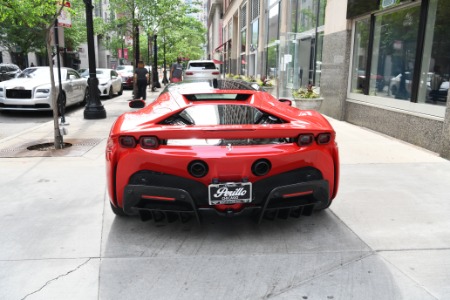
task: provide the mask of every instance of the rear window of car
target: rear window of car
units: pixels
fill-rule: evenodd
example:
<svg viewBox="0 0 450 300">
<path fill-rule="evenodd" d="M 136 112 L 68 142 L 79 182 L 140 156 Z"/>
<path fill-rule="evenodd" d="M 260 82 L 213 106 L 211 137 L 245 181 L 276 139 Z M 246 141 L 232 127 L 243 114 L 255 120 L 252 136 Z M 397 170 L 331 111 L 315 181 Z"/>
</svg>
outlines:
<svg viewBox="0 0 450 300">
<path fill-rule="evenodd" d="M 164 125 L 198 125 L 202 126 L 207 125 L 238 125 L 271 124 L 279 124 L 287 122 L 272 115 L 265 113 L 254 107 L 246 105 L 235 105 L 211 104 L 209 105 L 196 105 L 189 107 L 177 114 L 171 116 L 160 123 Z"/>
<path fill-rule="evenodd" d="M 246 100 L 253 95 L 249 94 L 245 94 L 227 93 L 206 93 L 204 94 L 188 94 L 184 95 L 187 99 L 191 101 L 200 100 Z"/>
<path fill-rule="evenodd" d="M 188 69 L 189 69 L 208 70 L 209 69 L 213 70 L 216 69 L 215 64 L 211 62 L 193 62 L 189 64 Z"/>
<path fill-rule="evenodd" d="M 122 65 L 118 66 L 116 70 L 120 71 L 122 70 L 133 71 L 133 66 L 129 65 Z"/>
</svg>

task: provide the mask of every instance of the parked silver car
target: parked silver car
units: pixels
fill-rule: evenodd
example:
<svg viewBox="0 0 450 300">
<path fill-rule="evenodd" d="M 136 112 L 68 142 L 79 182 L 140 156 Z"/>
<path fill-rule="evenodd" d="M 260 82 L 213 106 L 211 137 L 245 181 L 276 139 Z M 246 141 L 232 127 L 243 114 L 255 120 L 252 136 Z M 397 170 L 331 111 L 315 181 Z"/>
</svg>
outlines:
<svg viewBox="0 0 450 300">
<path fill-rule="evenodd" d="M 220 79 L 221 75 L 219 70 L 216 66 L 212 60 L 191 60 L 187 64 L 183 80 L 194 80 L 201 79 L 199 80 L 210 79 Z"/>
<path fill-rule="evenodd" d="M 0 110 L 31 110 L 35 111 L 40 110 L 52 110 L 51 84 L 50 67 L 32 67 L 26 69 L 16 78 L 6 81 L 0 83 Z M 63 95 L 64 95 L 65 106 L 77 104 L 84 104 L 88 96 L 88 89 L 87 80 L 80 76 L 78 72 L 70 68 L 61 68 L 61 75 Z M 58 76 L 58 69 L 54 67 L 54 77 L 57 90 L 59 89 Z"/>
<path fill-rule="evenodd" d="M 113 69 L 101 68 L 96 68 L 96 76 L 99 82 L 98 87 L 100 97 L 101 96 L 105 96 L 111 99 L 115 94 L 122 95 L 123 91 L 122 81 L 122 77 Z M 87 69 L 80 75 L 85 78 L 89 78 L 89 69 Z"/>
<path fill-rule="evenodd" d="M 11 79 L 16 77 L 21 71 L 19 67 L 17 65 L 8 63 L 1 63 L 0 66 L 0 81 L 3 81 Z"/>
</svg>

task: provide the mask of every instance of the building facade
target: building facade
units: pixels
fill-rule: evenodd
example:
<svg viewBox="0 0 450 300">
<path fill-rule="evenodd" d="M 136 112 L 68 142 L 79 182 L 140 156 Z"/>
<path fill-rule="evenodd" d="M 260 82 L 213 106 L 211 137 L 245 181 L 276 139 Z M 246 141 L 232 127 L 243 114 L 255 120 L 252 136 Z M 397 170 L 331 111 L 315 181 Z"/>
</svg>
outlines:
<svg viewBox="0 0 450 300">
<path fill-rule="evenodd" d="M 276 87 L 270 93 L 279 98 L 292 97 L 292 90 L 311 84 L 317 87 L 324 100 L 320 111 L 331 117 L 369 128 L 433 151 L 450 159 L 450 111 L 448 97 L 450 66 L 450 41 L 447 37 L 450 21 L 446 16 L 450 9 L 450 0 L 281 0 L 226 0 L 220 1 L 208 0 L 208 26 L 210 41 L 207 51 L 209 58 L 218 60 L 223 63 L 222 67 L 224 74 L 237 74 L 262 78 L 271 78 Z"/>
</svg>

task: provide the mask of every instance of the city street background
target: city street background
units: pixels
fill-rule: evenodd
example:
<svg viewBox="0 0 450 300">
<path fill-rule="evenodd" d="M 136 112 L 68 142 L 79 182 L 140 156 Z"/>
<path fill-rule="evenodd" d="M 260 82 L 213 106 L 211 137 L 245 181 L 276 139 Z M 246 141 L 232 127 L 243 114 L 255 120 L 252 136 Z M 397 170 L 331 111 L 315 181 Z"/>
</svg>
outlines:
<svg viewBox="0 0 450 300">
<path fill-rule="evenodd" d="M 116 117 L 130 110 L 131 91 L 125 91 L 122 96 L 102 101 L 107 113 L 107 119 L 83 120 L 83 108 L 72 108 L 67 113 L 68 133 L 63 140 L 75 146 L 50 154 L 32 153 L 23 146 L 53 141 L 53 122 L 50 114 L 0 112 L 0 192 L 0 228 L 0 299 L 285 299 L 408 299 L 450 299 L 450 207 L 448 187 L 450 180 L 450 162 L 431 152 L 369 130 L 329 118 L 337 133 L 341 159 L 340 190 L 329 210 L 298 219 L 266 221 L 259 225 L 247 217 L 231 219 L 212 215 L 205 216 L 203 223 L 164 223 L 142 222 L 137 218 L 116 218 L 110 209 L 106 191 L 104 151 L 109 130 Z M 155 98 L 158 93 L 149 93 L 147 103 Z"/>
</svg>

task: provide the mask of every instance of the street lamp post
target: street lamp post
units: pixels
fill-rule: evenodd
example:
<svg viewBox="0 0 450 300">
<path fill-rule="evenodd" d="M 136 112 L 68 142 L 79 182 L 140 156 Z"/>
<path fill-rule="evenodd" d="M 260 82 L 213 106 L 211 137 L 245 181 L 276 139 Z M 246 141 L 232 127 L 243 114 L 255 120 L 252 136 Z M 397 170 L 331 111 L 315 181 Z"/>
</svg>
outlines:
<svg viewBox="0 0 450 300">
<path fill-rule="evenodd" d="M 92 11 L 93 7 L 92 4 L 92 0 L 83 0 L 86 8 L 86 18 L 87 38 L 88 52 L 89 68 L 88 89 L 89 93 L 86 106 L 84 112 L 84 119 L 101 119 L 106 118 L 106 112 L 100 100 L 98 89 L 98 84 L 99 82 L 96 76 L 96 71 L 95 52 L 94 43 L 93 20 Z"/>
<path fill-rule="evenodd" d="M 166 85 L 169 83 L 167 76 L 166 63 L 166 36 L 164 31 L 164 37 L 163 52 L 164 50 L 163 61 L 164 69 L 163 74 L 163 78 L 162 82 L 165 86 Z"/>
<path fill-rule="evenodd" d="M 153 36 L 153 58 L 152 77 L 152 91 L 154 91 L 157 89 L 155 88 L 160 88 L 161 86 L 159 82 L 159 77 L 157 67 L 157 60 L 158 62 L 157 53 L 158 55 L 157 46 L 157 36 L 155 33 Z"/>
<path fill-rule="evenodd" d="M 125 56 L 124 55 L 124 44 L 125 36 L 122 36 L 122 43 L 121 47 L 122 45 L 121 54 L 121 60 L 122 60 L 120 64 L 123 65 L 124 63 Z"/>
</svg>

